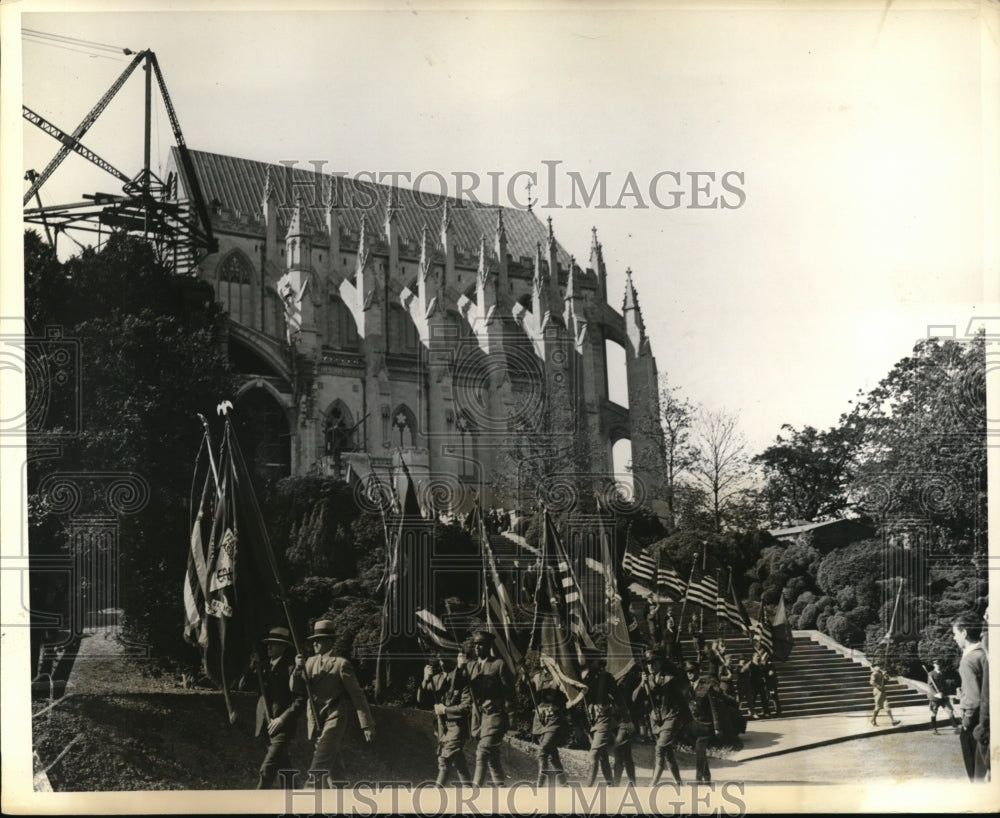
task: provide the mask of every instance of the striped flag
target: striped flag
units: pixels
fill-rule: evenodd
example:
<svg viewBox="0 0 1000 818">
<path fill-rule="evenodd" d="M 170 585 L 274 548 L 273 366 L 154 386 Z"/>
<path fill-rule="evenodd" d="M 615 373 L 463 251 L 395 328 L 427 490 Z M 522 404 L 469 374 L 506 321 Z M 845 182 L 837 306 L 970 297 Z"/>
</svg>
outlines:
<svg viewBox="0 0 1000 818">
<path fill-rule="evenodd" d="M 610 545 L 611 541 L 600 516 L 598 522 L 598 537 L 600 542 L 605 588 L 605 624 L 607 631 L 607 670 L 620 682 L 635 665 L 635 661 L 630 636 L 630 630 L 637 630 L 636 623 L 627 615 L 618 592 L 617 581 L 613 567 Z M 599 498 L 598 511 L 603 511 Z"/>
<path fill-rule="evenodd" d="M 762 600 L 760 608 L 760 613 L 761 619 L 753 621 L 752 631 L 754 639 L 759 645 L 770 656 L 773 652 L 774 646 L 772 633 L 768 618 L 766 607 Z"/>
<path fill-rule="evenodd" d="M 718 594 L 718 583 L 715 577 L 705 572 L 696 561 L 693 567 L 690 581 L 687 588 L 687 600 L 695 603 L 711 610 L 715 610 Z"/>
<path fill-rule="evenodd" d="M 451 636 L 442 620 L 436 615 L 425 609 L 418 609 L 416 615 L 418 628 L 432 643 L 443 650 L 450 651 L 458 651 L 461 647 Z"/>
<path fill-rule="evenodd" d="M 481 509 L 477 502 L 472 513 L 478 517 L 477 524 L 483 556 L 484 604 L 487 630 L 494 635 L 494 647 L 513 674 L 517 674 L 519 666 L 523 660 L 523 655 L 516 641 L 516 609 L 496 566 L 496 561 L 485 526 Z"/>
<path fill-rule="evenodd" d="M 660 547 L 657 556 L 657 579 L 656 583 L 658 592 L 663 592 L 672 599 L 679 601 L 683 598 L 686 592 L 686 585 L 683 579 L 669 560 L 664 548 Z"/>
<path fill-rule="evenodd" d="M 207 621 L 205 617 L 205 606 L 208 593 L 208 567 L 205 548 L 202 537 L 202 529 L 206 497 L 211 473 L 207 473 L 206 478 L 196 519 L 192 529 L 190 550 L 183 596 L 185 612 L 184 638 L 188 643 L 205 648 L 208 644 Z"/>
<path fill-rule="evenodd" d="M 645 547 L 636 547 L 630 544 L 626 548 L 623 560 L 623 567 L 624 571 L 642 582 L 652 585 L 657 576 L 657 562 Z"/>
<path fill-rule="evenodd" d="M 720 586 L 720 592 L 717 598 L 716 612 L 718 617 L 721 621 L 727 621 L 738 627 L 745 633 L 750 634 L 750 619 L 742 603 L 736 594 L 731 571 L 727 571 L 728 577 L 727 588 L 726 592 L 721 592 L 721 582 Z"/>
<path fill-rule="evenodd" d="M 543 557 L 547 562 L 546 567 L 552 580 L 549 593 L 558 592 L 558 598 L 554 600 L 553 609 L 559 608 L 565 610 L 570 632 L 587 647 L 593 647 L 588 616 L 574 572 L 548 511 L 544 510 Z"/>
<path fill-rule="evenodd" d="M 540 662 L 549 670 L 553 677 L 559 684 L 568 701 L 566 706 L 571 707 L 581 701 L 588 688 L 579 678 L 575 658 L 575 652 L 568 636 L 562 627 L 558 615 L 543 614 L 540 623 Z"/>
</svg>

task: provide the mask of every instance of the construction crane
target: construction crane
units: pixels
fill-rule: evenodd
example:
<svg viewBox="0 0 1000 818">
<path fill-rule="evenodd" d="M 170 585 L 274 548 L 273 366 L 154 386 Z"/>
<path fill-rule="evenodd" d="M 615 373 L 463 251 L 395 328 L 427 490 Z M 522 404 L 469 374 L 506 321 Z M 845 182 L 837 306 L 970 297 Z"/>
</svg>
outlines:
<svg viewBox="0 0 1000 818">
<path fill-rule="evenodd" d="M 217 251 L 217 242 L 213 234 L 211 221 L 178 118 L 154 52 L 146 50 L 137 53 L 123 49 L 133 59 L 73 131 L 69 133 L 26 106 L 22 106 L 22 117 L 60 142 L 60 147 L 41 173 L 30 172 L 25 176 L 32 184 L 24 196 L 24 222 L 43 224 L 51 244 L 62 231 L 77 230 L 100 233 L 105 228 L 141 235 L 153 241 L 163 256 L 172 255 L 176 266 L 185 267 L 196 264 L 203 256 Z M 144 146 L 142 169 L 133 177 L 128 176 L 81 142 L 82 138 L 106 109 L 141 63 L 145 74 Z M 43 206 L 39 195 L 42 187 L 71 152 L 78 154 L 123 183 L 120 193 L 83 194 L 83 201 Z M 154 75 L 168 115 L 185 179 L 185 187 L 192 210 L 178 200 L 178 179 L 170 173 L 166 181 L 159 179 L 151 169 L 152 80 Z M 26 207 L 33 198 L 38 206 Z"/>
</svg>

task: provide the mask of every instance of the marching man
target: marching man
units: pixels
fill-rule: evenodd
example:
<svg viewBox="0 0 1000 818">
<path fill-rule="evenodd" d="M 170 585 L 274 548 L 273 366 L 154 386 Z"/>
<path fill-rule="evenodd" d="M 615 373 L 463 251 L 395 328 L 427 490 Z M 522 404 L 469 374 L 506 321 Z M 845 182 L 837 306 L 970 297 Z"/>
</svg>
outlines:
<svg viewBox="0 0 1000 818">
<path fill-rule="evenodd" d="M 351 662 L 333 653 L 335 630 L 332 620 L 318 620 L 309 639 L 313 644 L 314 655 L 307 659 L 300 655 L 296 656 L 294 669 L 290 679 L 291 691 L 306 697 L 306 679 L 312 694 L 312 704 L 307 705 L 307 737 L 317 739 L 309 771 L 327 776 L 331 787 L 334 783 L 329 778 L 335 770 L 338 783 L 348 780 L 340 751 L 347 725 L 348 700 L 353 705 L 367 742 L 374 740 L 374 723 L 368 703 L 358 682 Z"/>
</svg>

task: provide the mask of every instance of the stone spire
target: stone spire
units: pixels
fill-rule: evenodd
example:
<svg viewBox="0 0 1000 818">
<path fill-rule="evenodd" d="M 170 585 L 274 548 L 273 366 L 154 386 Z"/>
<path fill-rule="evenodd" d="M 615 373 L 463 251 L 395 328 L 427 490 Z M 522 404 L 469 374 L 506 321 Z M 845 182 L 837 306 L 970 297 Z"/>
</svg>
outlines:
<svg viewBox="0 0 1000 818">
<path fill-rule="evenodd" d="M 600 297 L 606 302 L 608 297 L 607 288 L 607 274 L 605 264 L 603 257 L 602 246 L 598 239 L 597 230 L 596 225 L 592 229 L 592 237 L 590 259 L 590 266 L 596 274 L 598 279 Z"/>
<path fill-rule="evenodd" d="M 329 260 L 328 269 L 337 270 L 340 265 L 340 230 L 337 210 L 336 175 L 330 174 L 327 179 L 325 192 L 326 224 L 329 246 Z"/>
<path fill-rule="evenodd" d="M 623 308 L 623 314 L 626 330 L 634 355 L 642 355 L 648 346 L 648 340 L 646 336 L 645 327 L 640 308 L 638 296 L 632 281 L 632 272 L 629 267 L 626 271 L 626 284 Z"/>
<path fill-rule="evenodd" d="M 396 274 L 399 268 L 398 202 L 396 188 L 391 186 L 384 220 L 384 233 L 388 246 L 388 273 L 390 278 Z"/>
<path fill-rule="evenodd" d="M 551 215 L 547 219 L 548 226 L 547 245 L 548 279 L 549 293 L 550 303 L 555 310 L 561 305 L 561 294 L 559 283 L 558 246 L 554 236 Z"/>
<path fill-rule="evenodd" d="M 503 207 L 497 207 L 497 221 L 495 241 L 495 253 L 498 263 L 498 276 L 497 280 L 498 296 L 499 301 L 506 301 L 510 293 L 507 261 L 508 257 L 507 236 L 504 220 Z"/>
</svg>

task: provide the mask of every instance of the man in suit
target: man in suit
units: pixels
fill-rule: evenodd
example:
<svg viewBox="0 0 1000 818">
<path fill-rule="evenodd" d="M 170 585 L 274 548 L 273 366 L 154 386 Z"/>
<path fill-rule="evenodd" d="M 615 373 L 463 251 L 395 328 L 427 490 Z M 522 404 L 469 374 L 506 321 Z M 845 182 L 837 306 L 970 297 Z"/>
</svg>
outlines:
<svg viewBox="0 0 1000 818">
<path fill-rule="evenodd" d="M 955 618 L 952 623 L 953 638 L 962 651 L 959 667 L 961 682 L 959 702 L 961 713 L 960 745 L 967 774 L 970 781 L 983 780 L 985 776 L 985 766 L 981 760 L 977 768 L 978 743 L 975 736 L 975 729 L 981 724 L 983 698 L 986 692 L 984 682 L 987 671 L 988 657 L 981 643 L 981 620 L 975 612 L 969 611 Z"/>
<path fill-rule="evenodd" d="M 418 704 L 432 706 L 436 717 L 435 721 L 438 740 L 438 768 L 437 785 L 443 787 L 448 781 L 449 772 L 454 769 L 462 785 L 470 783 L 469 771 L 464 753 L 464 746 L 470 735 L 469 723 L 472 705 L 471 693 L 466 675 L 458 672 L 455 660 L 438 653 L 430 664 L 425 666 L 423 679 L 417 693 Z"/>
<path fill-rule="evenodd" d="M 260 669 L 259 677 L 261 692 L 257 705 L 255 736 L 265 738 L 268 743 L 266 754 L 259 771 L 258 789 L 274 788 L 279 769 L 291 769 L 289 749 L 298 721 L 299 715 L 305 704 L 304 696 L 293 694 L 290 688 L 290 676 L 293 669 L 291 633 L 285 627 L 273 627 L 263 641 L 266 647 L 267 661 Z"/>
<path fill-rule="evenodd" d="M 347 725 L 348 699 L 354 707 L 367 742 L 374 740 L 374 723 L 368 703 L 358 682 L 351 662 L 334 654 L 334 623 L 330 620 L 318 620 L 309 639 L 313 644 L 314 655 L 308 658 L 298 655 L 290 679 L 290 688 L 294 694 L 305 696 L 307 679 L 312 695 L 313 702 L 307 709 L 307 735 L 311 739 L 315 736 L 316 742 L 310 770 L 329 777 L 336 772 L 338 782 L 346 781 L 346 772 L 340 752 Z"/>
<path fill-rule="evenodd" d="M 509 726 L 507 704 L 513 700 L 513 681 L 504 661 L 492 655 L 493 634 L 487 631 L 477 631 L 472 639 L 475 658 L 466 663 L 462 653 L 458 661 L 463 664 L 470 683 L 473 708 L 471 733 L 478 741 L 476 749 L 476 762 L 473 783 L 482 787 L 488 769 L 494 785 L 503 785 L 506 777 L 501 762 L 500 752 L 503 738 Z"/>
</svg>

